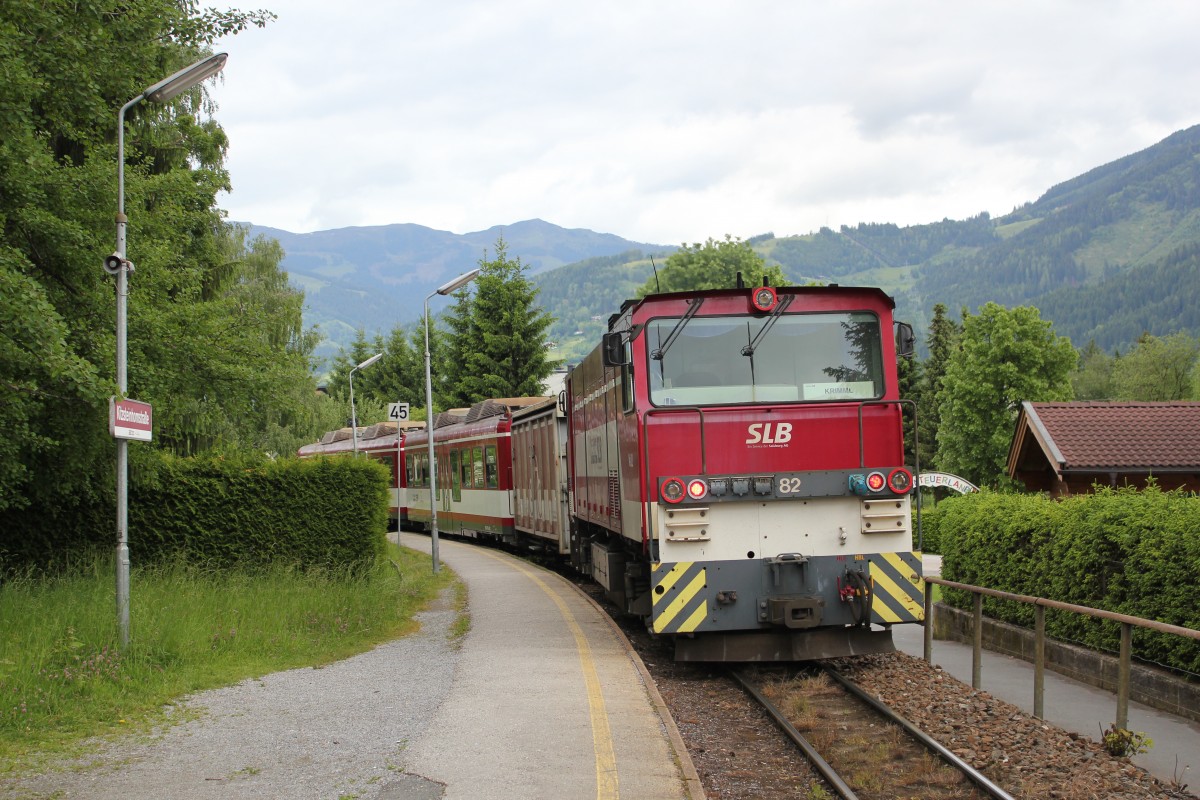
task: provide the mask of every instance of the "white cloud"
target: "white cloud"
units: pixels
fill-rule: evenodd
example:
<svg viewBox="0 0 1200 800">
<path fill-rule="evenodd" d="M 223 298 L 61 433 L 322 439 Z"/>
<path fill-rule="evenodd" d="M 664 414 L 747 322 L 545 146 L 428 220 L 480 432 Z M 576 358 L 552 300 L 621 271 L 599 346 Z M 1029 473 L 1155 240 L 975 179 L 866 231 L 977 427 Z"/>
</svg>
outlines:
<svg viewBox="0 0 1200 800">
<path fill-rule="evenodd" d="M 1060 182 L 1200 121 L 1200 99 L 1186 89 L 1200 77 L 1188 37 L 1200 24 L 1200 5 L 1185 0 L 952 3 L 937 0 L 780 3 L 767 0 L 584 4 L 523 0 L 431 3 L 360 0 L 334 6 L 312 0 L 288 0 L 274 24 L 244 32 L 221 45 L 231 53 L 223 81 L 212 90 L 231 143 L 229 162 L 234 191 L 220 200 L 232 218 L 297 231 L 406 221 L 464 233 L 532 217 L 653 242 L 701 241 L 710 236 L 796 233 L 861 221 L 924 222 L 988 211 L 999 215 Z"/>
</svg>

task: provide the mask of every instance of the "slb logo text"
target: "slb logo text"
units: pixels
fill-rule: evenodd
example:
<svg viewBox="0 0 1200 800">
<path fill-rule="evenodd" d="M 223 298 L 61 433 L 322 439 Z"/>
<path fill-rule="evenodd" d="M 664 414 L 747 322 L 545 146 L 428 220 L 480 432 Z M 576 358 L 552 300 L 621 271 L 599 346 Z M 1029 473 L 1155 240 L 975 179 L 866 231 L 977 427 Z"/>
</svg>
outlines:
<svg viewBox="0 0 1200 800">
<path fill-rule="evenodd" d="M 787 422 L 778 423 L 757 423 L 749 425 L 746 444 L 780 444 L 790 442 L 792 429 L 792 424 Z"/>
</svg>

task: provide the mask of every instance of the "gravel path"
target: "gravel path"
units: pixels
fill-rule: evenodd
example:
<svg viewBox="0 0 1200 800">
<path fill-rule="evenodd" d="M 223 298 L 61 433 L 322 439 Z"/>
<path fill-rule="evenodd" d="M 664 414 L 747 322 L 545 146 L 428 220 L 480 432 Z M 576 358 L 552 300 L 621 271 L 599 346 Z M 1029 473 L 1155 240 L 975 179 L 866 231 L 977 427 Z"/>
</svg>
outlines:
<svg viewBox="0 0 1200 800">
<path fill-rule="evenodd" d="M 366 653 L 317 669 L 307 668 L 278 673 L 187 698 L 185 715 L 199 717 L 161 730 L 147 740 L 127 738 L 76 761 L 65 762 L 38 776 L 0 782 L 1 796 L 21 799 L 158 800 L 165 798 L 321 798 L 353 797 L 362 800 L 424 799 L 441 797 L 442 786 L 403 772 L 408 742 L 417 740 L 448 693 L 460 656 L 446 635 L 456 614 L 447 593 L 428 610 L 415 616 L 422 630 Z"/>
</svg>

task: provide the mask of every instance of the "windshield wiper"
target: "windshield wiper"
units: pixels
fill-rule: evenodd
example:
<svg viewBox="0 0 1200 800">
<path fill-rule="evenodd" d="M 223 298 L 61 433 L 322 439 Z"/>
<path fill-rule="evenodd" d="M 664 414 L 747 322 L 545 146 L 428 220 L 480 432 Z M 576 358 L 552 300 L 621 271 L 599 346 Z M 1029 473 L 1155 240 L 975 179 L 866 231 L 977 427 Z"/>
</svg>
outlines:
<svg viewBox="0 0 1200 800">
<path fill-rule="evenodd" d="M 650 354 L 652 359 L 661 361 L 669 348 L 674 342 L 688 321 L 697 313 L 704 302 L 704 298 L 696 298 L 690 301 L 690 307 L 676 324 L 661 347 Z"/>
<path fill-rule="evenodd" d="M 766 334 L 778 320 L 783 311 L 789 307 L 795 296 L 796 295 L 788 295 L 781 299 L 779 303 L 772 312 L 763 326 L 750 344 L 743 348 L 741 352 L 744 356 L 752 357 L 757 347 Z"/>
</svg>

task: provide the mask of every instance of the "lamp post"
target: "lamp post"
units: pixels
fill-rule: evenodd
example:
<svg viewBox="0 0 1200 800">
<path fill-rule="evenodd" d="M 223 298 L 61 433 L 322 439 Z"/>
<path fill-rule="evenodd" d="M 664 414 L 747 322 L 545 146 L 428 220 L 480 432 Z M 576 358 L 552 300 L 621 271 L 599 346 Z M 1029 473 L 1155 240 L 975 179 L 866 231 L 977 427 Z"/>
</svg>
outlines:
<svg viewBox="0 0 1200 800">
<path fill-rule="evenodd" d="M 436 460 L 434 446 L 434 435 L 431 372 L 431 360 L 429 338 L 429 301 L 436 295 L 447 295 L 467 284 L 480 274 L 481 268 L 476 268 L 457 277 L 440 287 L 424 299 L 425 347 L 426 418 L 428 447 L 431 517 L 431 538 L 432 570 L 435 574 L 440 570 L 438 529 L 437 525 L 436 470 Z"/>
<path fill-rule="evenodd" d="M 381 358 L 384 353 L 378 353 L 359 364 L 350 370 L 349 376 L 350 390 L 350 400 L 352 415 L 352 424 L 353 454 L 356 459 L 358 456 L 358 443 L 356 414 L 354 401 L 353 380 L 353 375 L 355 371 L 365 368 L 373 364 Z"/>
<path fill-rule="evenodd" d="M 224 53 L 218 53 L 196 62 L 151 86 L 121 107 L 118 116 L 118 207 L 116 218 L 116 251 L 105 259 L 105 270 L 116 277 L 116 351 L 117 393 L 122 400 L 127 392 L 127 314 L 128 274 L 134 268 L 126 256 L 126 233 L 127 219 L 124 212 L 124 125 L 126 112 L 139 102 L 164 103 L 223 69 L 228 56 Z M 128 440 L 117 438 L 117 494 L 116 597 L 120 647 L 125 648 L 130 640 L 130 596 L 128 534 Z"/>
</svg>

